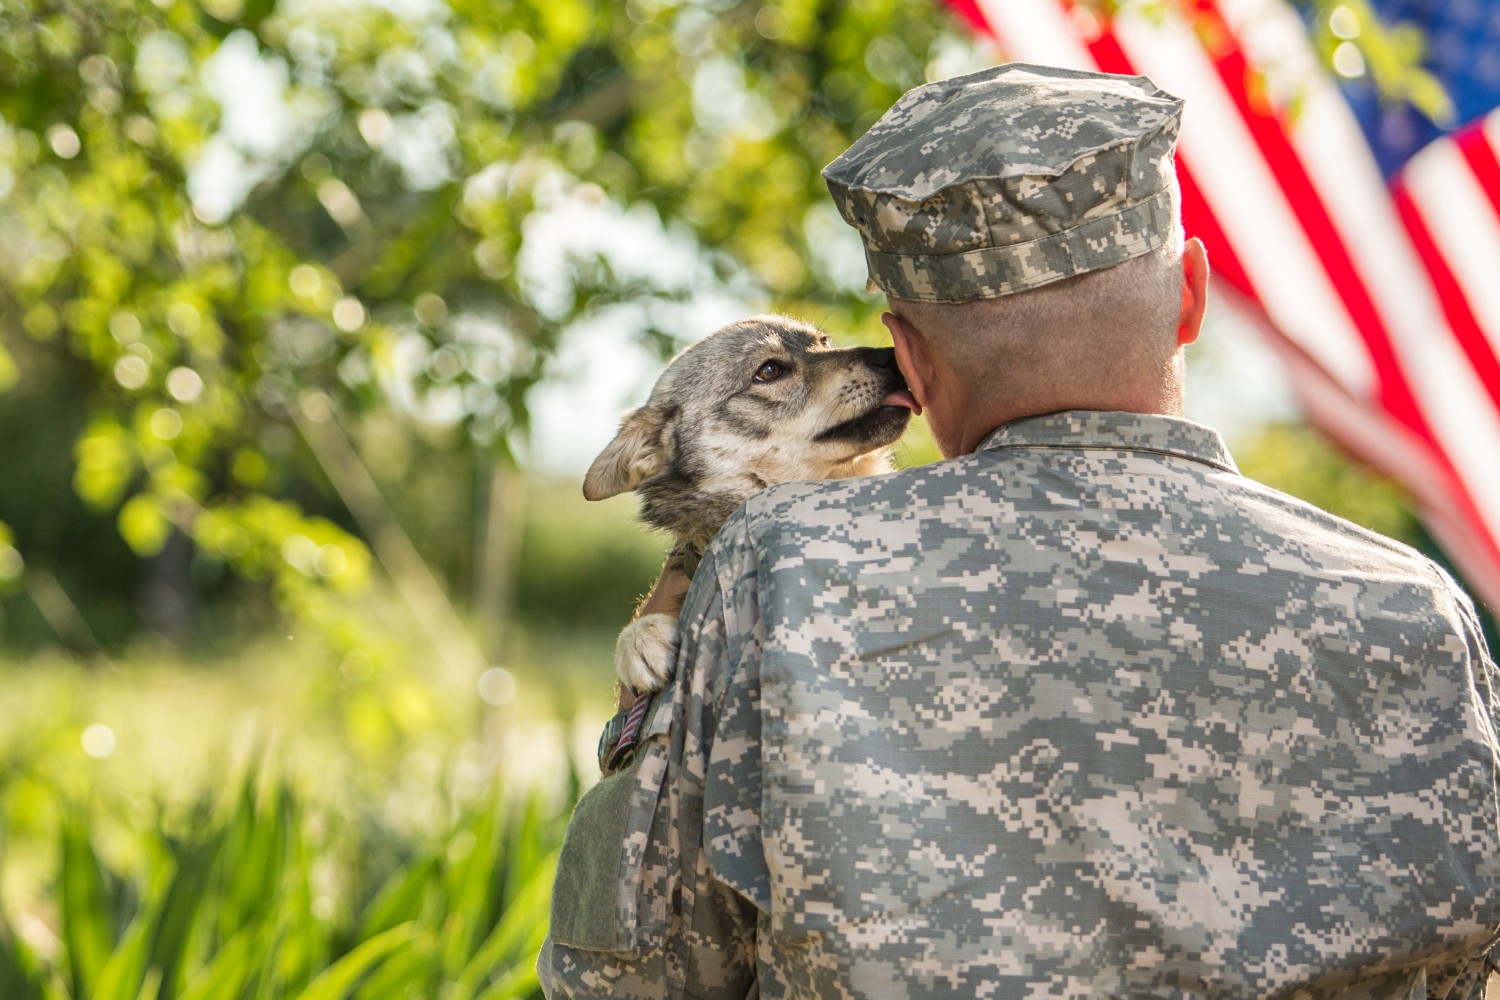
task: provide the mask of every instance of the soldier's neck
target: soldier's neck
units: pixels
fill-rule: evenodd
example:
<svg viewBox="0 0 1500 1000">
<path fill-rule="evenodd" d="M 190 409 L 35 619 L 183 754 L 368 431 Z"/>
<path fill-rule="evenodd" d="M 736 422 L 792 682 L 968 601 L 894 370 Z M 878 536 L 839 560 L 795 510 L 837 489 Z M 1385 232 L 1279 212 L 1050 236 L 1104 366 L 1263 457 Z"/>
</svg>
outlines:
<svg viewBox="0 0 1500 1000">
<path fill-rule="evenodd" d="M 1112 411 L 1181 416 L 1183 412 L 1183 390 L 1181 378 L 1138 387 L 1110 387 L 1083 393 L 1038 393 L 1027 399 L 1001 402 L 967 408 L 960 418 L 960 425 L 952 435 L 933 435 L 946 456 L 972 453 L 993 430 L 1003 424 L 1029 417 L 1071 410 Z M 950 442 L 954 450 L 948 451 L 943 445 Z"/>
</svg>

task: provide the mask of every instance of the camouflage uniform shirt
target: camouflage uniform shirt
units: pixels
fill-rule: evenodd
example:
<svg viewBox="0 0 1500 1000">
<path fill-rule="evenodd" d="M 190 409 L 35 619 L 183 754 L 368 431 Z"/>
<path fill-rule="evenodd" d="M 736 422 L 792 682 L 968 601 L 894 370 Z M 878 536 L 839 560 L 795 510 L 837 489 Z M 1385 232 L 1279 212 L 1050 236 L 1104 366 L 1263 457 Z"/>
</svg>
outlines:
<svg viewBox="0 0 1500 1000">
<path fill-rule="evenodd" d="M 1436 567 L 1417 553 L 1240 476 L 1215 432 L 1170 417 L 1072 411 L 1002 425 L 970 456 L 872 479 L 786 484 L 760 493 L 730 520 L 707 554 L 687 598 L 677 676 L 653 706 L 647 739 L 629 769 L 598 784 L 578 807 L 561 860 L 552 927 L 538 966 L 549 997 L 1039 998 L 1044 997 L 1473 997 L 1483 992 L 1484 956 L 1500 927 L 1500 836 L 1497 832 L 1496 677 L 1468 598 Z"/>
</svg>

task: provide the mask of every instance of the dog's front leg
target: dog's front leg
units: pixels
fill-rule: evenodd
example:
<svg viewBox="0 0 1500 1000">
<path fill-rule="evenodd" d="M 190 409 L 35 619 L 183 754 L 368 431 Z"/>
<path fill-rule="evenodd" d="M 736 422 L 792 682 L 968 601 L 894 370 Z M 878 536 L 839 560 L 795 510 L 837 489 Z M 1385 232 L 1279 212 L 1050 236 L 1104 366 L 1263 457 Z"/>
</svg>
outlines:
<svg viewBox="0 0 1500 1000">
<path fill-rule="evenodd" d="M 615 670 L 620 683 L 619 702 L 622 709 L 628 708 L 638 694 L 661 689 L 674 673 L 678 631 L 678 619 L 690 581 L 684 567 L 682 553 L 675 548 L 669 555 L 662 572 L 650 593 L 637 610 L 635 618 L 620 634 L 615 649 Z"/>
<path fill-rule="evenodd" d="M 643 615 L 628 625 L 618 636 L 615 654 L 616 675 L 622 684 L 636 694 L 654 691 L 663 687 L 672 676 L 675 664 L 678 619 L 676 615 L 653 613 Z"/>
</svg>

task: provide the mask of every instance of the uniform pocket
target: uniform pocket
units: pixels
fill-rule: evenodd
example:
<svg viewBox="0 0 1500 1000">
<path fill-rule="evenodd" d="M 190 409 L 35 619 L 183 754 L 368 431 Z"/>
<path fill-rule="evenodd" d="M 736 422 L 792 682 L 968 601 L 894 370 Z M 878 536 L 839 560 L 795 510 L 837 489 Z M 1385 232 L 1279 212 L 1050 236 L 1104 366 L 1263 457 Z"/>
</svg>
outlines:
<svg viewBox="0 0 1500 1000">
<path fill-rule="evenodd" d="M 552 901 L 550 935 L 556 943 L 577 949 L 637 954 L 660 943 L 667 919 L 665 841 L 668 832 L 657 814 L 666 769 L 667 745 L 665 734 L 655 734 L 639 746 L 632 761 L 624 769 L 598 783 L 579 800 L 568 827 L 559 860 Z"/>
</svg>

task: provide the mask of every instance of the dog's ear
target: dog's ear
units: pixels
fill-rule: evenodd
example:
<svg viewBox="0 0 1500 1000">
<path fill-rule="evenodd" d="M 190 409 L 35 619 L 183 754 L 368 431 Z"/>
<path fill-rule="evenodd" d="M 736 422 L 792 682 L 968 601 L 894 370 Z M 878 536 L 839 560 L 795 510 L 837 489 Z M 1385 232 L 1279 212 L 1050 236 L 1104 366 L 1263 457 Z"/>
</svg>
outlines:
<svg viewBox="0 0 1500 1000">
<path fill-rule="evenodd" d="M 646 479 L 661 471 L 666 465 L 668 459 L 664 434 L 670 414 L 646 405 L 627 414 L 616 436 L 593 462 L 585 477 L 583 491 L 585 498 L 591 501 L 602 500 L 633 489 Z"/>
</svg>

